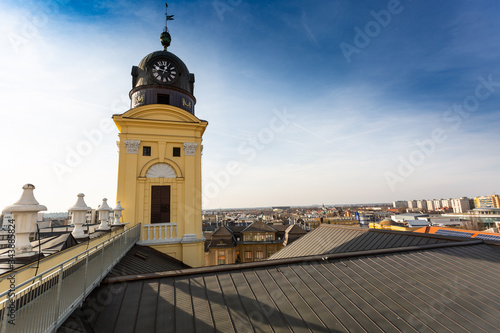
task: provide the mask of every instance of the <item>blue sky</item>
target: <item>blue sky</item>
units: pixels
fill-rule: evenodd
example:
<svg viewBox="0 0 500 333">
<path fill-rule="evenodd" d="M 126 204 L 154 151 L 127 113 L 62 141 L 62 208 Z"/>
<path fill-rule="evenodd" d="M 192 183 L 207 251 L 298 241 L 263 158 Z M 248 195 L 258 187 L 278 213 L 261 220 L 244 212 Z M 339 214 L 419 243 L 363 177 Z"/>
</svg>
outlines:
<svg viewBox="0 0 500 333">
<path fill-rule="evenodd" d="M 195 75 L 196 116 L 210 122 L 204 137 L 203 168 L 204 208 L 390 202 L 397 200 L 443 198 L 492 194 L 498 191 L 500 100 L 499 33 L 500 4 L 494 1 L 306 1 L 171 1 L 168 12 L 176 17 L 168 26 L 174 40 L 169 50 L 179 56 Z M 117 129 L 110 123 L 111 115 L 128 111 L 128 93 L 131 87 L 130 69 L 147 54 L 161 48 L 159 37 L 164 25 L 164 1 L 83 1 L 67 0 L 33 1 L 5 0 L 0 5 L 0 95 L 2 103 L 0 206 L 5 207 L 17 200 L 25 183 L 34 183 L 37 200 L 51 211 L 62 211 L 73 205 L 79 192 L 86 193 L 86 203 L 95 208 L 105 196 L 113 204 L 116 193 L 117 155 Z"/>
</svg>

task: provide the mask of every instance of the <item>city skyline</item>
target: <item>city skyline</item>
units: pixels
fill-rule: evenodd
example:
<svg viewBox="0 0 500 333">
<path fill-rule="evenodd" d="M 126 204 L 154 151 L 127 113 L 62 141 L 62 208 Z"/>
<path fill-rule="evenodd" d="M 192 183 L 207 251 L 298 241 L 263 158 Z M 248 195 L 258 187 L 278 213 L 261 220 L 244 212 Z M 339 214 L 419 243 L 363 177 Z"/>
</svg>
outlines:
<svg viewBox="0 0 500 333">
<path fill-rule="evenodd" d="M 418 2 L 389 0 L 372 2 L 324 1 L 314 2 L 294 1 L 170 2 L 168 12 L 176 17 L 168 26 L 173 39 L 169 50 L 181 58 L 195 75 L 196 116 L 209 122 L 204 138 L 203 163 L 204 209 L 243 207 L 299 206 L 379 202 L 391 202 L 408 198 L 471 198 L 495 193 L 500 184 L 497 176 L 500 157 L 494 143 L 500 141 L 499 124 L 500 71 L 496 65 L 499 52 L 497 15 L 500 5 L 492 0 L 474 4 L 466 1 Z M 3 71 L 0 82 L 3 105 L 2 155 L 0 203 L 4 208 L 19 198 L 24 183 L 34 183 L 36 199 L 51 212 L 64 211 L 75 203 L 77 193 L 85 193 L 86 204 L 95 209 L 105 196 L 114 207 L 117 167 L 117 130 L 110 117 L 129 110 L 130 71 L 146 54 L 161 48 L 159 37 L 164 25 L 164 1 L 105 1 L 73 2 L 67 0 L 33 1 L 33 6 L 9 0 L 0 3 L 0 23 Z"/>
</svg>

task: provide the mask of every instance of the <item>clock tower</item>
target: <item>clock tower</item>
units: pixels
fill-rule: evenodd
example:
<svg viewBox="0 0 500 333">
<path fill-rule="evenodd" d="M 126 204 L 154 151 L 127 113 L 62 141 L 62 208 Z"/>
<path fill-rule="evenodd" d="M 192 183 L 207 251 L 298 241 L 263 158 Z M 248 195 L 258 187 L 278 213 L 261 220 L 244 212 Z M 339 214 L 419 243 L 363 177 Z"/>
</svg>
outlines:
<svg viewBox="0 0 500 333">
<path fill-rule="evenodd" d="M 204 260 L 204 240 L 202 230 L 201 191 L 201 168 L 202 136 L 208 123 L 195 116 L 194 76 L 180 58 L 167 50 L 172 39 L 166 26 L 160 38 L 164 49 L 149 54 L 136 66 L 132 67 L 132 89 L 129 94 L 131 101 L 131 108 L 126 113 L 113 115 L 113 119 L 119 130 L 119 156 L 117 198 L 125 209 L 123 213 L 123 221 L 133 225 L 142 223 L 141 244 L 151 246 L 158 250 L 174 257 L 193 267 L 203 266 Z M 173 19 L 173 15 L 167 15 L 167 22 Z"/>
</svg>

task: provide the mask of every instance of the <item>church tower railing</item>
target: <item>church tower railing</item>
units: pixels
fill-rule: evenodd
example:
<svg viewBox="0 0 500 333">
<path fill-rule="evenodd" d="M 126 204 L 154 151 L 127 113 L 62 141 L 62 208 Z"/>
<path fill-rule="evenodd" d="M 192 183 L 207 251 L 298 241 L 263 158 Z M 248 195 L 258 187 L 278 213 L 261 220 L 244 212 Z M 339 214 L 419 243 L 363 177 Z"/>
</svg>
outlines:
<svg viewBox="0 0 500 333">
<path fill-rule="evenodd" d="M 177 233 L 177 223 L 156 223 L 154 224 L 144 224 L 142 228 L 142 235 L 141 240 L 137 243 L 140 245 L 168 244 L 169 243 L 180 243 L 182 240 L 182 238 L 178 238 Z"/>
</svg>

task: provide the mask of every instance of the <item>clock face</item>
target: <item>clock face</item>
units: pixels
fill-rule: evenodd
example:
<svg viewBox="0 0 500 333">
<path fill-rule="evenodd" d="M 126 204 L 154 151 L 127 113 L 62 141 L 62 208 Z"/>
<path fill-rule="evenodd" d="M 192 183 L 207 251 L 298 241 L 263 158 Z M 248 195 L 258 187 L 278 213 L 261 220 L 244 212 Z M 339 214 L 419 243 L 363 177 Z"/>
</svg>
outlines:
<svg viewBox="0 0 500 333">
<path fill-rule="evenodd" d="M 178 71 L 174 64 L 170 61 L 165 59 L 160 59 L 162 60 L 157 60 L 152 63 L 151 68 L 151 74 L 153 78 L 157 81 L 161 83 L 168 84 L 173 82 L 177 77 Z"/>
</svg>

